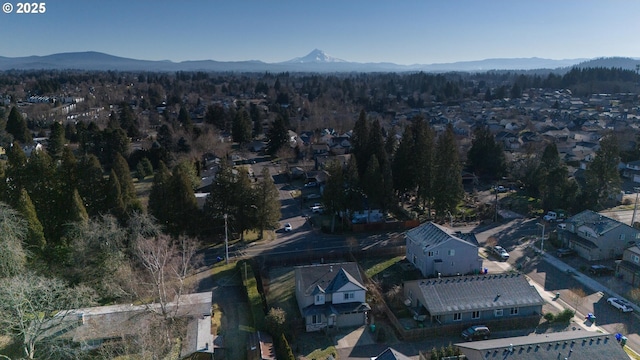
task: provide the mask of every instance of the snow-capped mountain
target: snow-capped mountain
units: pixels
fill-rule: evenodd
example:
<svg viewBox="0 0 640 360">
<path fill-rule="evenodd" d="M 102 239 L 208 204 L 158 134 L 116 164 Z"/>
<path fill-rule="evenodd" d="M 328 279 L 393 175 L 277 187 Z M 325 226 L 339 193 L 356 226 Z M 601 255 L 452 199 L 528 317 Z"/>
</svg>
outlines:
<svg viewBox="0 0 640 360">
<path fill-rule="evenodd" d="M 347 61 L 330 56 L 323 51 L 318 49 L 315 49 L 307 55 L 303 57 L 299 57 L 283 62 L 291 64 L 294 63 L 300 64 L 311 63 L 343 63 Z"/>
</svg>

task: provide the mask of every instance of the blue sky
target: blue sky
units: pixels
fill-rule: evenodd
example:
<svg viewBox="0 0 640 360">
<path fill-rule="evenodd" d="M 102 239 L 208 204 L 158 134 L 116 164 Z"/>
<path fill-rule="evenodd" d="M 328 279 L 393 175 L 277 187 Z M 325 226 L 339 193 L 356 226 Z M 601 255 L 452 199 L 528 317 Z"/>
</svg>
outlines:
<svg viewBox="0 0 640 360">
<path fill-rule="evenodd" d="M 317 48 L 334 57 L 354 62 L 393 62 L 399 64 L 427 64 L 495 58 L 538 57 L 553 59 L 586 58 L 617 56 L 640 57 L 640 0 L 419 0 L 413 1 L 369 0 L 196 0 L 48 0 L 45 14 L 15 14 L 17 1 L 1 0 L 14 4 L 14 11 L 10 14 L 0 13 L 0 56 L 46 55 L 59 52 L 96 51 L 135 59 L 180 61 L 209 59 L 223 61 L 260 60 L 267 62 L 279 62 L 302 56 Z"/>
</svg>

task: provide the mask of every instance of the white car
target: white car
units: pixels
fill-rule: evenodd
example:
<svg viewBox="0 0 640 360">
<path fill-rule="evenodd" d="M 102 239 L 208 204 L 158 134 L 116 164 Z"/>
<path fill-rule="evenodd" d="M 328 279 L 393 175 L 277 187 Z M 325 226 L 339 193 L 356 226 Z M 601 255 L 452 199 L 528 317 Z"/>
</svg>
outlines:
<svg viewBox="0 0 640 360">
<path fill-rule="evenodd" d="M 284 231 L 287 232 L 291 232 L 292 230 L 292 225 L 290 223 L 286 223 L 284 226 Z"/>
<path fill-rule="evenodd" d="M 499 246 L 495 246 L 493 247 L 493 251 L 500 259 L 504 260 L 508 260 L 510 256 L 509 255 L 509 254 L 503 247 Z"/>
<path fill-rule="evenodd" d="M 632 312 L 633 308 L 630 303 L 622 299 L 620 299 L 613 297 L 611 297 L 607 299 L 607 303 L 608 303 L 622 312 Z"/>
</svg>

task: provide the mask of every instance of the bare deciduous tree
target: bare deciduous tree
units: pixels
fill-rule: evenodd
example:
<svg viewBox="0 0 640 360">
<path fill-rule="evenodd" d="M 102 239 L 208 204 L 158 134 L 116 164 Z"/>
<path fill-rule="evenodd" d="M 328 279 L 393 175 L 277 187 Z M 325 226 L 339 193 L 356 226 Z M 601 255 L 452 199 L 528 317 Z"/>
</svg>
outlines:
<svg viewBox="0 0 640 360">
<path fill-rule="evenodd" d="M 0 330 L 20 340 L 25 356 L 30 359 L 35 358 L 38 353 L 50 354 L 56 350 L 55 344 L 59 342 L 58 334 L 63 333 L 66 326 L 75 323 L 71 319 L 67 319 L 73 309 L 92 304 L 95 299 L 95 293 L 85 286 L 69 287 L 62 280 L 40 276 L 29 272 L 19 275 L 0 279 Z M 57 349 L 69 350 L 69 348 L 62 347 Z"/>
<path fill-rule="evenodd" d="M 181 295 L 190 290 L 186 281 L 191 272 L 201 260 L 196 256 L 197 240 L 185 237 L 180 237 L 175 240 L 166 235 L 159 235 L 155 237 L 138 237 L 135 248 L 138 261 L 147 274 L 143 277 L 149 295 L 153 297 L 160 305 L 160 312 L 164 319 L 169 320 L 174 319 L 179 307 Z"/>
</svg>

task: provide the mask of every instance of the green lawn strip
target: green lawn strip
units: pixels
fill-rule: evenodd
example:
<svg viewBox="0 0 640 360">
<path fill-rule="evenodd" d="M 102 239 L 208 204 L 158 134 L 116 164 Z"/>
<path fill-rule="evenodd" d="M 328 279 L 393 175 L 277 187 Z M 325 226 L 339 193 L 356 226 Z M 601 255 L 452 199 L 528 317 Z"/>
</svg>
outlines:
<svg viewBox="0 0 640 360">
<path fill-rule="evenodd" d="M 359 262 L 364 271 L 368 278 L 372 278 L 382 273 L 386 270 L 390 268 L 404 258 L 404 256 L 398 256 L 391 258 L 387 258 L 369 259 Z"/>
</svg>

